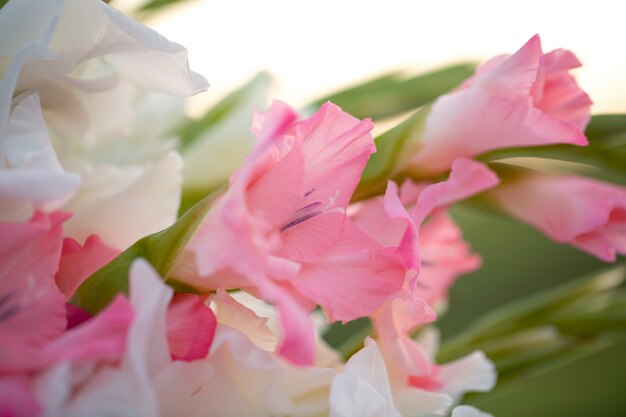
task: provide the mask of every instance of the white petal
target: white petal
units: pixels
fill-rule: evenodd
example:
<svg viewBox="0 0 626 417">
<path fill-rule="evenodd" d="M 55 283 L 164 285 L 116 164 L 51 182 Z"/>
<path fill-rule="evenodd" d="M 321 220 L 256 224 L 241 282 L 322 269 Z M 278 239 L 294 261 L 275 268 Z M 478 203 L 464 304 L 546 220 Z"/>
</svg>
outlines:
<svg viewBox="0 0 626 417">
<path fill-rule="evenodd" d="M 375 342 L 371 339 L 367 339 L 365 347 L 350 358 L 345 367 L 334 379 L 331 388 L 329 399 L 330 417 L 351 417 L 355 416 L 366 417 L 402 417 L 394 404 L 389 383 L 387 371 L 383 358 Z"/>
<path fill-rule="evenodd" d="M 434 362 L 437 353 L 439 349 L 440 343 L 440 336 L 439 332 L 437 328 L 433 326 L 429 326 L 422 329 L 418 335 L 416 341 L 421 347 L 430 360 Z"/>
<path fill-rule="evenodd" d="M 20 50 L 28 45 L 46 45 L 50 38 L 58 20 L 63 2 L 63 0 L 21 0 L 17 1 L 11 1 L 4 6 L 0 15 L 0 50 L 3 56 L 16 55 Z"/>
<path fill-rule="evenodd" d="M 465 406 L 458 406 L 453 409 L 451 417 L 494 417 L 491 414 L 482 412 L 474 407 L 463 405 Z"/>
<path fill-rule="evenodd" d="M 258 416 L 312 416 L 324 409 L 327 396 L 327 388 L 334 373 L 334 370 L 318 368 L 297 368 L 291 367 L 272 354 L 258 348 L 240 331 L 218 324 L 210 355 L 204 360 L 189 362 L 176 361 L 162 371 L 156 379 L 163 416 L 177 416 L 184 410 L 184 416 L 206 416 L 209 408 L 211 415 L 223 417 Z"/>
<path fill-rule="evenodd" d="M 122 249 L 129 246 L 140 238 L 168 227 L 175 221 L 180 200 L 182 160 L 176 152 L 170 152 L 161 159 L 147 168 L 141 167 L 119 168 L 114 166 L 104 165 L 84 168 L 83 175 L 84 184 L 79 192 L 64 209 L 74 212 L 74 216 L 65 224 L 66 235 L 82 241 L 90 234 L 98 234 L 108 244 Z"/>
<path fill-rule="evenodd" d="M 168 40 L 153 30 L 137 22 L 100 0 L 66 0 L 61 18 L 50 43 L 51 49 L 63 53 L 67 59 L 73 62 L 81 62 L 97 56 L 108 55 L 108 59 L 118 68 L 125 78 L 149 89 L 186 95 L 194 94 L 203 90 L 208 86 L 205 79 L 189 70 L 186 48 Z"/>
<path fill-rule="evenodd" d="M 58 161 L 50 140 L 42 115 L 38 96 L 34 94 L 22 99 L 13 111 L 5 130 L 0 135 L 0 196 L 2 200 L 0 207 L 0 218 L 7 220 L 30 215 L 33 208 L 43 208 L 49 210 L 58 208 L 73 195 L 80 185 L 80 178 L 77 174 L 65 172 Z"/>
<path fill-rule="evenodd" d="M 458 400 L 465 392 L 485 392 L 489 391 L 495 386 L 497 375 L 494 364 L 479 350 L 460 359 L 442 366 L 442 372 L 438 375 L 444 386 L 441 390 L 456 400 Z"/>
<path fill-rule="evenodd" d="M 396 406 L 401 413 L 403 417 L 420 417 L 443 416 L 447 414 L 446 412 L 453 403 L 453 400 L 447 394 L 432 392 L 407 386 L 398 389 L 394 389 L 393 393 Z"/>
</svg>

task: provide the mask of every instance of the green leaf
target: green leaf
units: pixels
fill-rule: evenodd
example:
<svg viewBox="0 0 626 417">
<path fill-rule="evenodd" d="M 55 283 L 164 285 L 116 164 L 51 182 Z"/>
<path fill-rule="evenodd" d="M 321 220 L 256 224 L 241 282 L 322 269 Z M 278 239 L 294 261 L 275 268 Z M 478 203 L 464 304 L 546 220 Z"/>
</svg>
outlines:
<svg viewBox="0 0 626 417">
<path fill-rule="evenodd" d="M 161 9 L 167 6 L 173 5 L 178 3 L 182 3 L 184 1 L 189 1 L 187 0 L 150 0 L 141 6 L 138 10 L 140 12 L 149 12 L 151 13 Z"/>
<path fill-rule="evenodd" d="M 621 332 L 626 332 L 626 291 L 622 290 L 609 293 L 610 294 L 599 294 L 594 297 L 581 301 L 567 308 L 556 312 L 551 318 L 554 324 L 563 333 L 586 337 L 601 334 L 607 334 Z"/>
<path fill-rule="evenodd" d="M 612 136 L 626 132 L 626 114 L 607 114 L 603 115 L 594 115 L 591 120 L 585 131 L 585 134 L 591 143 L 596 143 Z"/>
<path fill-rule="evenodd" d="M 425 106 L 420 109 L 396 126 L 375 139 L 377 151 L 371 157 L 363 173 L 361 181 L 353 197 L 353 201 L 359 200 L 384 193 L 387 180 L 395 175 L 397 167 L 402 166 L 406 159 L 412 155 L 423 133 L 425 121 L 430 111 L 430 106 Z"/>
<path fill-rule="evenodd" d="M 563 144 L 537 147 L 527 147 L 503 149 L 490 152 L 480 157 L 480 159 L 487 162 L 504 160 L 508 158 L 530 157 L 564 161 L 575 163 L 567 166 L 568 170 L 593 177 L 600 180 L 615 182 L 619 184 L 626 184 L 626 115 L 595 115 L 592 119 L 585 133 L 589 141 L 589 145 L 584 147 Z"/>
<path fill-rule="evenodd" d="M 363 317 L 344 324 L 340 322 L 334 322 L 323 336 L 324 340 L 347 360 L 351 356 L 363 347 L 363 344 L 366 337 L 373 336 L 373 331 L 371 322 L 367 317 Z"/>
<path fill-rule="evenodd" d="M 516 378 L 500 384 L 491 392 L 471 395 L 466 397 L 463 402 L 472 404 L 483 410 L 499 417 L 514 417 L 518 416 L 549 417 L 559 416 L 578 417 L 598 416 L 607 417 L 622 417 L 626 410 L 623 398 L 623 376 L 626 371 L 626 362 L 623 357 L 626 352 L 626 344 L 623 340 L 613 339 L 606 341 L 591 343 L 584 347 L 565 352 L 553 360 L 530 368 L 518 374 Z"/>
<path fill-rule="evenodd" d="M 535 327 L 541 327 L 552 324 L 551 318 L 556 312 L 583 300 L 588 300 L 597 294 L 612 290 L 621 284 L 624 280 L 624 267 L 617 267 L 598 275 L 597 274 L 574 281 L 549 290 L 500 307 L 477 321 L 464 332 L 443 345 L 437 357 L 444 362 L 455 359 L 483 346 L 487 341 Z"/>
<path fill-rule="evenodd" d="M 180 287 L 184 285 L 171 279 L 170 272 L 182 254 L 184 248 L 202 222 L 212 205 L 219 192 L 215 192 L 198 203 L 175 223 L 167 229 L 145 237 L 138 241 L 84 281 L 68 302 L 81 308 L 90 313 L 94 314 L 106 307 L 113 298 L 119 293 L 128 293 L 128 271 L 134 260 L 138 258 L 143 258 L 150 262 L 168 284 Z M 190 287 L 184 287 L 189 291 L 194 291 Z"/>
<path fill-rule="evenodd" d="M 5 6 L 8 2 L 10 0 L 0 0 L 0 9 Z"/>
<path fill-rule="evenodd" d="M 473 74 L 476 65 L 465 63 L 440 69 L 410 78 L 405 78 L 398 73 L 389 73 L 361 84 L 316 100 L 310 107 L 317 108 L 325 102 L 330 101 L 340 106 L 345 111 L 358 118 L 382 119 L 401 114 L 426 104 L 434 100 L 439 96 L 452 90 Z"/>
<path fill-rule="evenodd" d="M 267 88 L 272 79 L 267 72 L 260 72 L 245 84 L 229 94 L 209 110 L 205 115 L 198 119 L 190 119 L 183 123 L 178 132 L 178 136 L 181 138 L 180 143 L 181 152 L 186 149 L 203 133 L 208 129 L 216 125 L 222 120 L 238 110 L 242 104 L 246 102 L 251 95 L 260 88 Z"/>
</svg>

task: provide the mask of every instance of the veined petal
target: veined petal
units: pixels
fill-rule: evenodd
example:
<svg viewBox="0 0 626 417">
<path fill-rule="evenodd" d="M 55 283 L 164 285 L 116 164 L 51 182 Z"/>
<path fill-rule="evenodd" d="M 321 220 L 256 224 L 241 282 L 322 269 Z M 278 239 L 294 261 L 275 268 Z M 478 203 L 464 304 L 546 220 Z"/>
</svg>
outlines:
<svg viewBox="0 0 626 417">
<path fill-rule="evenodd" d="M 0 223 L 0 259 L 0 318 L 0 337 L 2 341 L 0 345 L 0 369 L 19 369 L 31 362 L 37 362 L 38 351 L 49 342 L 62 334 L 66 326 L 64 298 L 54 283 L 54 276 L 56 272 L 61 251 L 62 239 L 62 222 L 68 217 L 65 213 L 56 212 L 49 215 L 37 212 L 28 223 Z"/>
<path fill-rule="evenodd" d="M 390 250 L 386 250 L 357 229 L 350 221 L 346 220 L 339 243 L 325 256 L 313 263 L 304 265 L 297 277 L 291 282 L 297 290 L 323 307 L 329 317 L 330 321 L 341 320 L 345 322 L 368 315 L 385 302 L 388 297 L 400 289 L 404 281 L 405 270 L 399 259 L 393 257 Z"/>
</svg>

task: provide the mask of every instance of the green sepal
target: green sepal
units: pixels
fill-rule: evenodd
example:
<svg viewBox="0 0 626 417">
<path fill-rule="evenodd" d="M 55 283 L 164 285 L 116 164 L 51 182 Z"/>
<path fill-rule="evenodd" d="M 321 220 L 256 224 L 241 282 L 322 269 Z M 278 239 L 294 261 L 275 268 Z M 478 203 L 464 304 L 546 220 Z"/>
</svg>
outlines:
<svg viewBox="0 0 626 417">
<path fill-rule="evenodd" d="M 375 139 L 376 151 L 370 158 L 363 172 L 362 177 L 353 197 L 353 201 L 359 200 L 384 193 L 387 180 L 395 177 L 398 170 L 415 152 L 424 130 L 424 125 L 430 110 L 430 106 L 424 106 L 395 127 L 382 134 Z"/>
</svg>

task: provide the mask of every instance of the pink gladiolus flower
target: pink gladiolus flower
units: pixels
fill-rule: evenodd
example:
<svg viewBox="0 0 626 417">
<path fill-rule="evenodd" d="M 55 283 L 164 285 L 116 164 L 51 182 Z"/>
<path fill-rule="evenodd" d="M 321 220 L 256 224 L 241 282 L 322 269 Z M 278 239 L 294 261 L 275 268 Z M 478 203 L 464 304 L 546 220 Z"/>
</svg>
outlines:
<svg viewBox="0 0 626 417">
<path fill-rule="evenodd" d="M 217 203 L 189 245 L 187 256 L 179 265 L 175 274 L 177 278 L 203 288 L 242 288 L 279 307 L 283 338 L 277 350 L 280 354 L 297 364 L 313 364 L 313 329 L 307 314 L 318 304 L 322 305 L 332 319 L 348 321 L 371 313 L 402 285 L 404 271 L 401 264 L 387 251 L 352 225 L 346 217 L 345 211 L 365 165 L 374 148 L 370 120 L 359 121 L 329 102 L 310 118 L 298 122 L 296 113 L 286 105 L 276 102 L 264 116 L 256 118 L 254 130 L 260 139 L 245 164 L 231 179 L 230 187 Z"/>
<path fill-rule="evenodd" d="M 579 87 L 568 71 L 581 65 L 573 53 L 559 49 L 546 54 L 542 53 L 539 36 L 534 36 L 521 49 L 511 56 L 499 56 L 483 64 L 472 78 L 465 82 L 459 90 L 440 97 L 433 106 L 426 123 L 426 130 L 419 149 L 411 161 L 409 170 L 425 173 L 434 173 L 446 171 L 454 159 L 461 157 L 473 157 L 492 150 L 513 147 L 537 146 L 561 143 L 580 145 L 588 144 L 583 131 L 589 120 L 591 100 Z"/>
<path fill-rule="evenodd" d="M 500 207 L 513 216 L 535 227 L 557 242 L 568 243 L 605 261 L 610 262 L 615 261 L 617 253 L 626 254 L 626 188 L 574 175 L 552 175 L 532 173 L 515 179 L 499 187 L 488 194 Z"/>
</svg>

